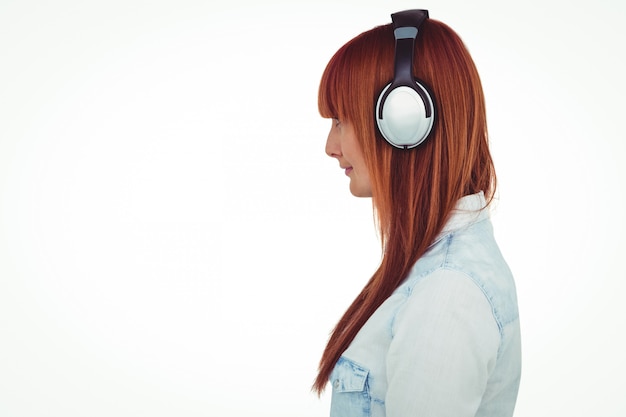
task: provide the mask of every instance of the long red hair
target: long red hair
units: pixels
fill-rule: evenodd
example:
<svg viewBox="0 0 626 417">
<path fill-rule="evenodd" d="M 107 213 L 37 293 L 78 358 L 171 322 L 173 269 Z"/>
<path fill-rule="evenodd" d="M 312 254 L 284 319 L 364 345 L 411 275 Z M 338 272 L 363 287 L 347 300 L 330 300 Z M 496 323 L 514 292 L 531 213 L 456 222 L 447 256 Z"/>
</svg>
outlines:
<svg viewBox="0 0 626 417">
<path fill-rule="evenodd" d="M 394 38 L 392 25 L 379 26 L 354 38 L 338 50 L 327 65 L 322 77 L 319 90 L 319 110 L 322 117 L 349 121 L 353 126 L 370 173 L 373 204 L 380 233 L 383 254 L 380 266 L 341 318 L 332 332 L 320 362 L 318 375 L 313 386 L 314 391 L 321 394 L 337 361 L 367 320 L 404 280 L 415 263 L 424 253 L 442 229 L 456 202 L 463 196 L 483 191 L 489 203 L 493 197 L 495 186 L 495 172 L 489 150 L 485 106 L 481 83 L 474 63 L 462 41 L 453 30 L 441 22 L 430 19 L 423 23 L 415 45 L 414 75 L 429 86 L 435 98 L 437 118 L 432 135 L 417 148 L 410 150 L 397 149 L 386 143 L 375 126 L 374 112 L 377 95 L 393 77 Z"/>
</svg>

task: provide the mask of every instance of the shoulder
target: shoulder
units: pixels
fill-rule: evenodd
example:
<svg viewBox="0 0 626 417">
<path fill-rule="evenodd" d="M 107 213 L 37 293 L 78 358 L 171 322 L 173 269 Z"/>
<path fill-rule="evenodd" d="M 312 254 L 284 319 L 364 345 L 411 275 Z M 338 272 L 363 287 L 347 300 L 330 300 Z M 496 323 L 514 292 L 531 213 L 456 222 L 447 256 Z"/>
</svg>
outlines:
<svg viewBox="0 0 626 417">
<path fill-rule="evenodd" d="M 407 285 L 405 289 L 405 301 L 397 310 L 398 315 L 411 316 L 415 319 L 427 317 L 431 320 L 434 316 L 439 317 L 459 315 L 483 316 L 482 319 L 493 318 L 493 309 L 489 299 L 480 285 L 468 274 L 458 269 L 440 267 L 412 282 L 412 285 Z"/>
<path fill-rule="evenodd" d="M 413 302 L 424 297 L 454 299 L 461 304 L 465 300 L 477 300 L 481 298 L 489 305 L 492 313 L 500 328 L 518 319 L 517 295 L 513 276 L 495 240 L 489 219 L 483 219 L 464 228 L 452 231 L 442 236 L 415 265 L 405 281 L 398 290 Z"/>
<path fill-rule="evenodd" d="M 492 305 L 482 289 L 469 275 L 456 269 L 439 268 L 419 279 L 405 296 L 404 303 L 398 307 L 391 324 L 392 338 L 397 346 L 411 345 L 416 346 L 423 344 L 424 349 L 446 350 L 459 345 L 468 346 L 475 344 L 477 351 L 482 351 L 492 359 L 495 355 L 502 338 L 502 329 L 496 318 Z"/>
</svg>

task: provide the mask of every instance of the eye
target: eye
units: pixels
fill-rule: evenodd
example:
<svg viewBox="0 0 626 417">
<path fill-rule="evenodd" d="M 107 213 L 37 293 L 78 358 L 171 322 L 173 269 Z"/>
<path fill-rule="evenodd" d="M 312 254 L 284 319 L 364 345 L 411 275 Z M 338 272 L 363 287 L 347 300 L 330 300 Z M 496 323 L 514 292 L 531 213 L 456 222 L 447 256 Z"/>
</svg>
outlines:
<svg viewBox="0 0 626 417">
<path fill-rule="evenodd" d="M 337 127 L 341 124 L 339 123 L 341 123 L 338 118 L 335 117 L 332 119 L 336 128 Z"/>
</svg>

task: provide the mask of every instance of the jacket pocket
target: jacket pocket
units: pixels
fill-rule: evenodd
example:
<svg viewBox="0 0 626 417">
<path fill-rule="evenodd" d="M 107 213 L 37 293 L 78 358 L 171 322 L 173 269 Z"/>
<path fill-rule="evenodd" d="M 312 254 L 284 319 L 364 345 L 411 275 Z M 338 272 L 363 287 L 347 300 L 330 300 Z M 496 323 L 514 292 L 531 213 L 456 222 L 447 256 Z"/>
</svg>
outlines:
<svg viewBox="0 0 626 417">
<path fill-rule="evenodd" d="M 349 359 L 342 356 L 338 361 L 330 377 L 330 381 L 332 385 L 331 410 L 330 417 L 369 417 L 371 414 L 371 399 L 369 391 L 368 378 L 369 370 L 361 365 Z"/>
</svg>

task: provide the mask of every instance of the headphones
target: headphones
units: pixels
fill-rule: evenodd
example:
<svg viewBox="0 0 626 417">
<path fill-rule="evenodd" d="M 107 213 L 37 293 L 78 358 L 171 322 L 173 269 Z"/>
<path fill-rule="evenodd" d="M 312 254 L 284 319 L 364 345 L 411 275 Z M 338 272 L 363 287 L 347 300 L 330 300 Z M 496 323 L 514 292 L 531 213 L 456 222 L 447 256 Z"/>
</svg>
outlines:
<svg viewBox="0 0 626 417">
<path fill-rule="evenodd" d="M 416 10 L 398 12 L 391 15 L 394 28 L 395 46 L 395 54 L 394 79 L 381 92 L 378 98 L 376 106 L 376 120 L 379 131 L 388 143 L 397 148 L 404 149 L 410 149 L 416 147 L 427 139 L 433 128 L 435 117 L 435 110 L 434 101 L 427 87 L 420 81 L 414 78 L 412 70 L 413 64 L 415 40 L 422 24 L 429 16 L 427 10 Z"/>
</svg>

